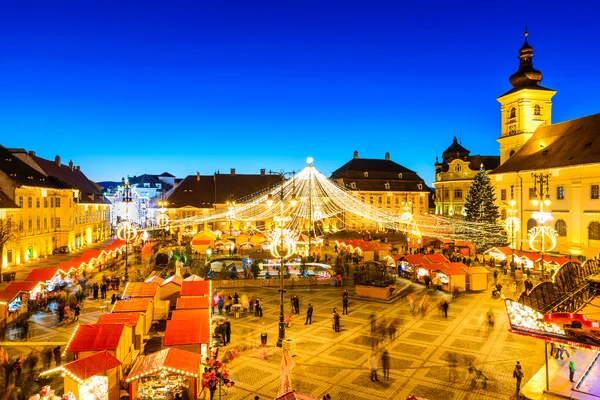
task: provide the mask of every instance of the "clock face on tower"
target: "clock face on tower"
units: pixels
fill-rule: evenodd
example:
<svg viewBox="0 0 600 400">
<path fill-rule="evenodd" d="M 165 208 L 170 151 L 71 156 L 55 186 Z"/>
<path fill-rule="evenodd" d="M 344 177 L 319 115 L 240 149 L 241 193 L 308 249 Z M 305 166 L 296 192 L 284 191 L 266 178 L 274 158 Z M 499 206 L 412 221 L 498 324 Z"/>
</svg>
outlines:
<svg viewBox="0 0 600 400">
<path fill-rule="evenodd" d="M 508 129 L 508 133 L 511 135 L 516 133 L 516 126 L 514 125 L 510 125 Z"/>
</svg>

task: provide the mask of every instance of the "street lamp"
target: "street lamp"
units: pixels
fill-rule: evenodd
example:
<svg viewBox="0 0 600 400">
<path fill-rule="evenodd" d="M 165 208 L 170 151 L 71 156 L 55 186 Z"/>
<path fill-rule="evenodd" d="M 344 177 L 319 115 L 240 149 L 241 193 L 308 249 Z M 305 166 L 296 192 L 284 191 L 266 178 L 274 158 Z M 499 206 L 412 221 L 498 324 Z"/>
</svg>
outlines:
<svg viewBox="0 0 600 400">
<path fill-rule="evenodd" d="M 228 211 L 226 215 L 226 219 L 228 220 L 229 224 L 229 234 L 231 237 L 232 233 L 232 225 L 235 220 L 235 199 L 234 201 L 232 197 L 230 200 L 226 201 L 226 206 L 227 204 Z"/>
<path fill-rule="evenodd" d="M 132 194 L 132 190 L 128 179 L 126 180 L 123 176 L 122 181 L 122 201 L 125 205 L 125 221 L 123 221 L 117 229 L 117 237 L 118 237 L 126 242 L 125 251 L 125 279 L 127 282 L 129 277 L 128 272 L 128 243 L 134 240 L 137 233 L 136 229 L 133 225 L 129 219 L 129 206 L 133 201 Z"/>
<path fill-rule="evenodd" d="M 285 227 L 290 218 L 285 216 L 284 197 L 284 184 L 286 175 L 292 175 L 295 179 L 295 172 L 286 172 L 282 171 L 278 173 L 270 171 L 269 173 L 281 176 L 280 197 L 280 215 L 274 218 L 277 224 L 276 229 L 270 233 L 270 251 L 273 257 L 280 259 L 279 278 L 280 276 L 280 308 L 279 325 L 277 347 L 282 347 L 285 336 L 284 309 L 284 277 L 285 259 L 289 258 L 296 252 L 296 240 L 295 233 L 290 229 L 286 229 Z M 272 206 L 273 202 L 273 196 L 270 192 L 267 197 L 267 206 Z M 297 200 L 293 192 L 290 204 L 294 208 L 297 204 Z"/>
<path fill-rule="evenodd" d="M 532 217 L 541 225 L 534 227 L 528 231 L 529 240 L 529 244 L 532 249 L 541 253 L 542 273 L 542 279 L 545 278 L 544 252 L 550 251 L 556 247 L 556 238 L 558 235 L 557 231 L 551 226 L 545 226 L 545 223 L 554 219 L 551 213 L 544 211 L 544 205 L 549 206 L 551 203 L 549 192 L 549 183 L 550 173 L 544 174 L 539 174 L 531 173 L 534 180 L 534 190 L 535 198 L 531 201 L 534 206 L 539 206 L 539 211 L 533 212 Z M 535 245 L 536 239 L 540 239 L 541 244 L 539 251 Z M 547 245 L 545 238 L 550 238 L 550 243 Z"/>
<path fill-rule="evenodd" d="M 520 219 L 516 215 L 518 211 L 516 207 L 516 201 L 514 197 L 514 185 L 511 185 L 511 196 L 509 202 L 510 208 L 507 210 L 508 216 L 505 221 L 505 227 L 508 234 L 510 238 L 511 246 L 511 261 L 509 265 L 512 268 L 514 261 L 514 250 L 516 246 L 516 242 L 515 237 L 516 233 L 520 230 Z"/>
</svg>

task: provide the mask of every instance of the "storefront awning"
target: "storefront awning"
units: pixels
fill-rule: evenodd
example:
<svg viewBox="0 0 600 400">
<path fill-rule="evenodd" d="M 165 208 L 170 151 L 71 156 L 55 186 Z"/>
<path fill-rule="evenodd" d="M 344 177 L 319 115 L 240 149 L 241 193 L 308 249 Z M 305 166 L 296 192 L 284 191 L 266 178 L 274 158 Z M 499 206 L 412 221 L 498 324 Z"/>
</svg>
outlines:
<svg viewBox="0 0 600 400">
<path fill-rule="evenodd" d="M 74 361 L 63 366 L 62 368 L 65 373 L 76 380 L 82 382 L 94 376 L 105 372 L 121 365 L 121 362 L 107 351 L 101 351 L 90 356 Z"/>
<path fill-rule="evenodd" d="M 210 281 L 184 281 L 182 285 L 181 296 L 202 296 L 210 294 Z"/>
<path fill-rule="evenodd" d="M 154 374 L 163 370 L 173 371 L 173 372 L 195 377 L 198 377 L 200 366 L 201 358 L 200 354 L 190 352 L 174 348 L 168 348 L 144 357 L 138 357 L 126 379 L 127 383 L 138 379 L 144 376 Z"/>
</svg>

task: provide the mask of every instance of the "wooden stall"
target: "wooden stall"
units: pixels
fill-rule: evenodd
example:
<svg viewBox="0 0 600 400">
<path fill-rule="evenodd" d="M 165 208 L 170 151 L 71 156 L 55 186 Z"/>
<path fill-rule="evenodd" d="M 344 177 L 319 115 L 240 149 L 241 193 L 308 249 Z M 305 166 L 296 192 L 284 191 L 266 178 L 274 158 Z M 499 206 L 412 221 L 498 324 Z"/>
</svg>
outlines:
<svg viewBox="0 0 600 400">
<path fill-rule="evenodd" d="M 177 310 L 194 309 L 211 309 L 211 299 L 208 297 L 185 297 L 177 299 L 176 308 Z"/>
<path fill-rule="evenodd" d="M 147 298 L 152 300 L 154 308 L 153 311 L 153 320 L 162 320 L 167 319 L 169 311 L 169 302 L 161 299 L 158 282 L 131 282 L 126 285 L 122 298 L 129 298 L 133 299 L 140 298 Z"/>
<path fill-rule="evenodd" d="M 124 324 L 127 328 L 132 330 L 132 336 L 134 345 L 133 354 L 134 359 L 142 350 L 143 337 L 148 333 L 145 322 L 146 318 L 144 313 L 138 312 L 133 312 L 131 313 L 119 313 L 103 314 L 100 318 L 97 324 Z"/>
<path fill-rule="evenodd" d="M 190 281 L 184 280 L 181 287 L 181 297 L 203 297 L 211 295 L 211 286 L 212 280 L 194 281 Z"/>
<path fill-rule="evenodd" d="M 105 350 L 125 365 L 132 363 L 133 347 L 132 329 L 125 329 L 125 324 L 91 324 L 93 325 L 82 324 L 76 328 L 65 349 L 65 353 L 75 353 L 75 359 L 81 359 Z"/>
<path fill-rule="evenodd" d="M 171 308 L 175 307 L 177 301 L 181 295 L 182 285 L 184 281 L 182 277 L 178 275 L 173 275 L 165 280 L 160 285 L 160 297 L 163 301 L 168 300 Z"/>
<path fill-rule="evenodd" d="M 111 400 L 120 398 L 121 362 L 108 351 L 102 351 L 86 357 L 76 360 L 61 367 L 64 377 L 64 393 L 71 392 L 79 399 Z"/>
<path fill-rule="evenodd" d="M 206 309 L 187 309 L 185 310 L 175 310 L 172 314 L 172 319 L 167 322 L 166 330 L 163 345 L 169 347 L 175 347 L 179 349 L 201 354 L 203 358 L 208 356 L 208 348 L 211 337 L 210 310 Z"/>
<path fill-rule="evenodd" d="M 488 289 L 488 280 L 489 272 L 486 268 L 482 267 L 465 267 L 461 269 L 466 273 L 466 290 L 475 291 L 484 291 Z"/>
<path fill-rule="evenodd" d="M 41 291 L 42 283 L 34 281 L 29 281 L 27 282 L 11 282 L 0 294 L 0 324 L 9 324 L 28 312 L 29 308 L 29 300 L 36 298 L 37 294 Z"/>
<path fill-rule="evenodd" d="M 154 320 L 153 307 L 153 301 L 148 298 L 137 298 L 129 300 L 118 300 L 113 307 L 111 313 L 115 314 L 120 313 L 143 313 L 144 316 L 143 321 L 144 334 L 148 333 L 151 327 Z"/>
</svg>

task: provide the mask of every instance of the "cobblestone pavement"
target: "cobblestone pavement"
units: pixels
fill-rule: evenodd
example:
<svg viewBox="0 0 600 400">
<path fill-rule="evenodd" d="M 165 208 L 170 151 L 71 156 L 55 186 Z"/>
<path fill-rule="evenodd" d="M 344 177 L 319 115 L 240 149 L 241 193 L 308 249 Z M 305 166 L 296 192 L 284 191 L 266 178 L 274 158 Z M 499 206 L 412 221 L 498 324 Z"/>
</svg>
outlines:
<svg viewBox="0 0 600 400">
<path fill-rule="evenodd" d="M 287 290 L 285 304 L 288 311 L 290 294 L 300 295 L 300 315 L 294 315 L 286 335 L 297 343 L 295 366 L 292 372 L 292 387 L 300 392 L 320 398 L 328 392 L 335 400 L 402 399 L 411 394 L 433 400 L 470 399 L 515 399 L 515 382 L 511 374 L 517 359 L 524 367 L 525 381 L 543 366 L 543 342 L 508 333 L 507 319 L 502 301 L 492 299 L 489 292 L 474 294 L 464 294 L 459 298 L 451 301 L 447 319 L 442 316 L 436 305 L 446 294 L 428 291 L 429 312 L 424 317 L 411 315 L 405 297 L 394 304 L 380 303 L 351 299 L 349 306 L 350 314 L 341 318 L 341 332 L 337 333 L 332 330 L 330 318 L 333 307 L 341 308 L 341 288 L 328 288 Z M 236 386 L 226 390 L 229 400 L 253 398 L 256 394 L 263 398 L 274 398 L 278 392 L 281 349 L 275 347 L 279 309 L 279 294 L 275 289 L 258 289 L 250 291 L 264 301 L 264 318 L 248 316 L 232 320 L 232 344 L 228 347 L 238 347 L 245 351 L 229 365 Z M 379 346 L 379 352 L 386 348 L 392 357 L 390 379 L 383 379 L 381 368 L 379 372 L 380 382 L 371 382 L 367 365 L 374 339 L 370 329 L 369 315 L 376 312 L 378 324 L 397 321 L 399 328 L 395 341 L 386 339 Z M 489 379 L 485 389 L 468 371 L 469 362 L 482 371 Z M 313 325 L 304 325 L 306 307 L 309 302 L 314 306 Z M 426 292 L 421 285 L 411 284 L 410 290 L 414 291 L 417 301 L 421 300 Z M 496 326 L 489 330 L 485 320 L 489 309 L 496 315 Z M 268 332 L 268 344 L 266 348 L 259 347 L 261 331 Z"/>
</svg>

